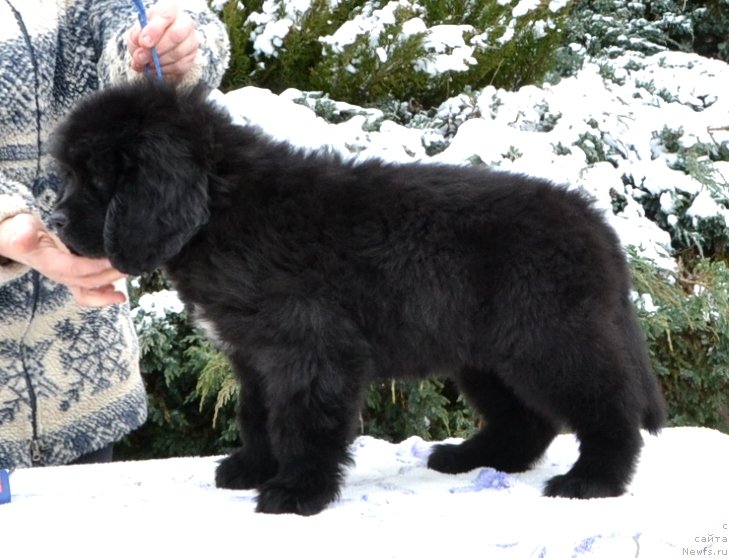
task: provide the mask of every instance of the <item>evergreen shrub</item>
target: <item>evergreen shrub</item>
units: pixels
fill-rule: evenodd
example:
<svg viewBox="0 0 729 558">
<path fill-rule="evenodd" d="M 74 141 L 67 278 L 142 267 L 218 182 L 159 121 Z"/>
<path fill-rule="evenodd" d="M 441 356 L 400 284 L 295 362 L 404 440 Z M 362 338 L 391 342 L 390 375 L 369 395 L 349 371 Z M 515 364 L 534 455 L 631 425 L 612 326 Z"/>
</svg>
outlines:
<svg viewBox="0 0 729 558">
<path fill-rule="evenodd" d="M 130 300 L 140 344 L 142 374 L 147 392 L 149 416 L 144 426 L 126 437 L 115 449 L 116 459 L 139 459 L 194 455 L 209 455 L 226 453 L 237 445 L 238 435 L 234 423 L 234 409 L 230 406 L 223 408 L 227 395 L 225 378 L 229 376 L 227 363 L 194 326 L 182 308 L 148 310 L 139 300 L 144 296 L 158 296 L 161 290 L 168 289 L 169 285 L 160 272 L 130 284 Z M 214 388 L 215 396 L 209 395 Z"/>
<path fill-rule="evenodd" d="M 480 87 L 488 84 L 511 89 L 539 81 L 554 67 L 556 50 L 562 39 L 569 0 L 530 2 L 519 0 L 476 2 L 465 0 L 313 0 L 293 4 L 284 0 L 241 2 L 229 0 L 218 9 L 232 39 L 234 61 L 223 86 L 224 90 L 253 85 L 279 92 L 291 87 L 306 91 L 322 91 L 334 98 L 369 107 L 392 98 L 414 102 L 417 106 L 432 107 L 466 87 Z"/>
<path fill-rule="evenodd" d="M 725 219 L 718 215 L 711 217 L 701 217 L 692 213 L 692 206 L 700 195 L 725 209 L 729 208 L 729 192 L 726 187 L 726 178 L 717 174 L 710 163 L 717 161 L 729 161 L 729 142 L 709 143 L 688 141 L 689 145 L 684 145 L 683 130 L 664 127 L 660 133 L 654 134 L 654 146 L 670 157 L 672 169 L 681 171 L 693 180 L 693 187 L 685 186 L 685 190 L 677 189 L 670 193 L 664 192 L 659 194 L 645 191 L 641 185 L 633 183 L 632 178 L 625 177 L 625 181 L 639 191 L 644 190 L 640 200 L 648 217 L 671 234 L 673 251 L 682 259 L 685 268 L 691 269 L 695 263 L 705 259 L 729 262 L 729 232 Z"/>
<path fill-rule="evenodd" d="M 580 66 L 584 56 L 600 57 L 605 56 L 615 58 L 627 52 L 638 52 L 650 54 L 666 50 L 692 52 L 729 62 L 729 0 L 574 0 L 565 27 L 567 31 L 558 58 L 558 75 L 568 75 Z"/>
<path fill-rule="evenodd" d="M 713 262 L 707 259 L 696 263 L 691 269 L 681 268 L 674 273 L 658 270 L 648 262 L 635 256 L 632 260 L 634 285 L 639 296 L 636 302 L 641 323 L 646 334 L 654 368 L 661 382 L 667 400 L 671 425 L 698 425 L 715 428 L 729 432 L 729 270 L 724 262 Z"/>
</svg>

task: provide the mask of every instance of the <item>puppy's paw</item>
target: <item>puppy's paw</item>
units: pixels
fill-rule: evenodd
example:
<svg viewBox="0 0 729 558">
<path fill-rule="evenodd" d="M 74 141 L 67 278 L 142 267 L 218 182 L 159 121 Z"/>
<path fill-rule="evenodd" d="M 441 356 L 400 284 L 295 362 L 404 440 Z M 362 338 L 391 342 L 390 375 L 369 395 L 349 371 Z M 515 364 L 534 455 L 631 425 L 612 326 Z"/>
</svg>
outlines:
<svg viewBox="0 0 729 558">
<path fill-rule="evenodd" d="M 272 459 L 251 458 L 247 452 L 241 450 L 222 460 L 216 470 L 215 482 L 218 488 L 235 489 L 255 489 L 276 475 L 277 467 Z"/>
<path fill-rule="evenodd" d="M 601 479 L 597 479 L 577 476 L 568 474 L 555 476 L 547 482 L 543 494 L 549 497 L 559 497 L 583 499 L 615 497 L 622 495 L 625 491 L 622 484 Z"/>
<path fill-rule="evenodd" d="M 474 468 L 470 463 L 465 462 L 463 449 L 460 445 L 452 444 L 439 444 L 434 447 L 432 452 L 428 459 L 427 466 L 431 469 L 440 472 L 450 474 L 457 474 L 469 471 Z"/>
<path fill-rule="evenodd" d="M 301 482 L 290 482 L 273 479 L 262 486 L 257 499 L 256 511 L 260 513 L 275 514 L 284 514 L 288 513 L 306 516 L 314 515 L 322 511 L 329 504 L 338 498 L 339 492 L 338 487 L 334 486 L 322 488 L 316 488 L 305 480 Z"/>
</svg>

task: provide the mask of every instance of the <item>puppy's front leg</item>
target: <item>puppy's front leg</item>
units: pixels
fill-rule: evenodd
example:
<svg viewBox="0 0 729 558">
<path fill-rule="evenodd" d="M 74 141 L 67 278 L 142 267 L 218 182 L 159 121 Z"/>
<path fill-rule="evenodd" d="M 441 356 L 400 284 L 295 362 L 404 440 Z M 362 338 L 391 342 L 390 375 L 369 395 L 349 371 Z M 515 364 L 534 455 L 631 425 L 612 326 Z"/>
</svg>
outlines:
<svg viewBox="0 0 729 558">
<path fill-rule="evenodd" d="M 251 369 L 233 355 L 231 361 L 241 384 L 238 408 L 238 422 L 242 446 L 240 450 L 222 460 L 216 471 L 216 487 L 232 489 L 248 489 L 257 488 L 276 474 L 278 465 L 272 453 L 267 428 L 268 416 L 259 373 Z"/>
<path fill-rule="evenodd" d="M 274 334 L 263 344 L 259 344 L 254 360 L 256 368 L 262 372 L 268 413 L 268 432 L 273 454 L 278 464 L 277 474 L 260 486 L 257 511 L 265 513 L 294 513 L 302 515 L 316 514 L 337 498 L 346 467 L 351 461 L 348 450 L 362 396 L 364 381 L 369 374 L 369 348 L 357 330 L 341 313 L 330 311 L 319 304 L 297 300 L 288 305 L 287 320 L 279 313 L 275 328 L 261 328 Z"/>
</svg>

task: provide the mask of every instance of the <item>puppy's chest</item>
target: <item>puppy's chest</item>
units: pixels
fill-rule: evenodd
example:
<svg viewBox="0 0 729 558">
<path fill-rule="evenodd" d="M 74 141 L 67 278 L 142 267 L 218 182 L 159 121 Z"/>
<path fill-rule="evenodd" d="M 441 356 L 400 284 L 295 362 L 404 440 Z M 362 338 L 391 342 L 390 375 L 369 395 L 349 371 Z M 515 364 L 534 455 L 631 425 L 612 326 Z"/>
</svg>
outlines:
<svg viewBox="0 0 729 558">
<path fill-rule="evenodd" d="M 166 269 L 174 287 L 185 304 L 190 319 L 215 346 L 226 353 L 230 353 L 238 341 L 231 337 L 231 331 L 240 329 L 234 325 L 244 320 L 246 316 L 241 316 L 240 308 L 243 300 L 231 300 L 231 293 L 241 296 L 240 285 L 223 284 L 219 282 L 220 277 L 214 272 L 200 276 L 195 271 L 200 266 L 191 266 L 183 270 L 168 266 Z"/>
<path fill-rule="evenodd" d="M 228 341 L 222 333 L 223 329 L 216 321 L 206 316 L 202 307 L 193 303 L 190 307 L 190 313 L 193 323 L 202 330 L 206 337 L 218 348 L 226 353 L 230 353 L 234 349 L 232 342 Z"/>
</svg>

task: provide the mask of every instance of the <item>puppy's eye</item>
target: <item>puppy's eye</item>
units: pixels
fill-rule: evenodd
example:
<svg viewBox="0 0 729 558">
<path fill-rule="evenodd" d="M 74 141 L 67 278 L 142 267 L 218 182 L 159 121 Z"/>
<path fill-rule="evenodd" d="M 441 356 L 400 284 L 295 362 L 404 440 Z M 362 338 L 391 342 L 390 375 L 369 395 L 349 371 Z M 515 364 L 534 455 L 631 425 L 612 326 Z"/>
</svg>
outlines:
<svg viewBox="0 0 729 558">
<path fill-rule="evenodd" d="M 112 180 L 104 177 L 89 175 L 85 183 L 85 187 L 87 191 L 88 196 L 98 202 L 103 204 L 108 202 L 113 193 Z"/>
</svg>

